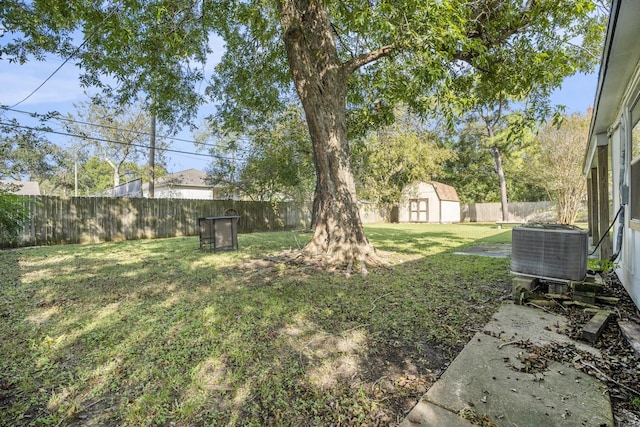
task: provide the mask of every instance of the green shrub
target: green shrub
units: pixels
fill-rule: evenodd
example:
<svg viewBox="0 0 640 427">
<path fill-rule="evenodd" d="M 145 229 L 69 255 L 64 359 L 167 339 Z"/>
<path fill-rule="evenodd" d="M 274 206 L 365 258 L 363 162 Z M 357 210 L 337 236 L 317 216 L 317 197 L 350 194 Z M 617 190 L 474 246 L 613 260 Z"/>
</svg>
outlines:
<svg viewBox="0 0 640 427">
<path fill-rule="evenodd" d="M 607 272 L 618 268 L 618 264 L 610 260 L 587 259 L 587 267 L 591 270 L 598 272 Z"/>
<path fill-rule="evenodd" d="M 4 190 L 0 189 L 0 237 L 5 241 L 11 243 L 15 243 L 22 226 L 28 219 L 29 210 L 24 202 L 30 200 L 23 196 L 12 194 Z"/>
</svg>

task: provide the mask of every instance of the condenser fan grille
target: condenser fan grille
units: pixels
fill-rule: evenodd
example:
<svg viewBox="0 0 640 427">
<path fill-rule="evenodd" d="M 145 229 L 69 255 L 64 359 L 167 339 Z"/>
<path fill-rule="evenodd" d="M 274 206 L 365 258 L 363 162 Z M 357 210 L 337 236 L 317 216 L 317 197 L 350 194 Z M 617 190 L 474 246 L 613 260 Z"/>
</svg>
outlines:
<svg viewBox="0 0 640 427">
<path fill-rule="evenodd" d="M 534 224 L 513 228 L 512 237 L 511 271 L 516 274 L 552 279 L 582 281 L 585 277 L 588 246 L 588 238 L 587 231 L 576 227 L 557 224 Z"/>
</svg>

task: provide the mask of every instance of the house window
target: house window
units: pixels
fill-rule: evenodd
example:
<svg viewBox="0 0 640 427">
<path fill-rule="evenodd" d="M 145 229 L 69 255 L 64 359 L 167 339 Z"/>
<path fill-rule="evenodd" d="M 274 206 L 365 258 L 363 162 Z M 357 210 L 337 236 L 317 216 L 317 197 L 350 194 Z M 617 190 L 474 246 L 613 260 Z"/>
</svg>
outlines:
<svg viewBox="0 0 640 427">
<path fill-rule="evenodd" d="M 640 230 L 640 101 L 636 101 L 631 114 L 633 123 L 631 147 L 631 164 L 630 197 L 630 208 L 631 212 L 630 224 L 632 228 Z"/>
<path fill-rule="evenodd" d="M 409 199 L 409 222 L 428 222 L 428 199 Z"/>
</svg>

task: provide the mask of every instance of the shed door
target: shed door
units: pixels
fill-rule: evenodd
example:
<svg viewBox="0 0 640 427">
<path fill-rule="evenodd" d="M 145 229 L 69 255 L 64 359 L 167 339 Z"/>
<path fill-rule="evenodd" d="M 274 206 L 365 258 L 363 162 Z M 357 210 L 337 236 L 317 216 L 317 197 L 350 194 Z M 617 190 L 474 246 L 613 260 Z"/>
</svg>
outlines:
<svg viewBox="0 0 640 427">
<path fill-rule="evenodd" d="M 429 215 L 428 214 L 428 199 L 409 199 L 409 222 L 428 222 Z"/>
</svg>

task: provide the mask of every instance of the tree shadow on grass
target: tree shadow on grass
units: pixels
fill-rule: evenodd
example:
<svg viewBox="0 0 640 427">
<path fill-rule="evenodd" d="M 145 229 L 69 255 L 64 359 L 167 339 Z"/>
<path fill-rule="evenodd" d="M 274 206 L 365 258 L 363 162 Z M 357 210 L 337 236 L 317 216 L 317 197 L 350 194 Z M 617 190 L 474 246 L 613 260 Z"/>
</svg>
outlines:
<svg viewBox="0 0 640 427">
<path fill-rule="evenodd" d="M 367 227 L 367 235 L 374 244 L 376 248 L 383 251 L 422 256 L 441 252 L 452 251 L 474 244 L 510 242 L 510 229 L 497 232 L 495 225 L 485 224 L 386 224 L 383 226 Z"/>
<path fill-rule="evenodd" d="M 508 264 L 503 260 L 453 259 L 446 248 L 387 269 L 374 269 L 367 278 L 310 272 L 285 264 L 271 263 L 256 271 L 238 267 L 245 259 L 268 256 L 278 235 L 243 236 L 246 251 L 217 254 L 197 250 L 195 238 L 36 249 L 0 253 L 2 265 L 16 265 L 2 285 L 3 342 L 0 356 L 0 425 L 145 425 L 174 423 L 178 425 L 319 425 L 364 422 L 395 426 L 478 327 L 494 312 L 508 280 Z M 438 238 L 464 244 L 467 239 L 447 230 L 431 242 L 418 230 L 412 244 L 400 243 L 407 255 L 420 255 L 420 245 L 438 245 Z M 372 238 L 376 247 L 391 239 L 385 230 Z"/>
</svg>

